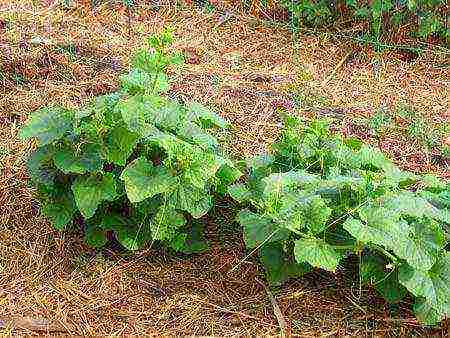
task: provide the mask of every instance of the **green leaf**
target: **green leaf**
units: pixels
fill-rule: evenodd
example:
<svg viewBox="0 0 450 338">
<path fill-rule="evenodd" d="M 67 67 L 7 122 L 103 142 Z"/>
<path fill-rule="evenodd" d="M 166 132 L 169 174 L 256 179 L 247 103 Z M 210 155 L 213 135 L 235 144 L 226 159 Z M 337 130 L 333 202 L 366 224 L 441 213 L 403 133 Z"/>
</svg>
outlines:
<svg viewBox="0 0 450 338">
<path fill-rule="evenodd" d="M 422 178 L 421 182 L 424 186 L 425 189 L 434 192 L 438 192 L 446 189 L 446 185 L 444 181 L 437 177 L 437 176 L 429 174 L 427 174 L 422 176 Z"/>
<path fill-rule="evenodd" d="M 196 187 L 190 185 L 183 182 L 180 182 L 176 188 L 169 197 L 168 200 L 169 205 L 171 205 L 176 209 L 188 212 L 192 217 L 197 218 L 203 217 L 210 210 L 213 205 L 213 199 L 208 190 L 204 189 L 200 189 Z"/>
<path fill-rule="evenodd" d="M 158 133 L 158 130 L 152 123 L 148 121 L 150 116 L 157 110 L 161 108 L 163 101 L 160 97 L 154 96 L 145 96 L 145 102 L 142 95 L 136 95 L 120 101 L 115 108 L 120 114 L 129 131 L 137 133 L 144 138 Z"/>
<path fill-rule="evenodd" d="M 425 298 L 419 296 L 413 306 L 413 310 L 416 316 L 420 323 L 427 326 L 435 326 L 445 318 L 445 314 L 441 313 L 431 306 Z"/>
<path fill-rule="evenodd" d="M 77 147 L 69 146 L 65 146 L 57 151 L 56 152 L 53 157 L 56 167 L 66 174 L 84 174 L 99 171 L 103 168 L 103 163 L 101 157 L 101 148 L 99 144 L 89 143 L 83 143 Z"/>
<path fill-rule="evenodd" d="M 298 263 L 294 261 L 285 253 L 281 244 L 279 243 L 270 243 L 263 246 L 260 250 L 260 260 L 266 270 L 266 276 L 271 285 L 278 285 L 286 281 L 290 278 L 299 277 L 313 270 L 310 264 L 304 263 Z"/>
<path fill-rule="evenodd" d="M 155 240 L 165 240 L 169 241 L 173 239 L 180 230 L 186 223 L 186 220 L 182 214 L 174 209 L 170 206 L 163 204 L 159 209 L 157 213 L 154 217 L 151 223 L 151 227 L 152 237 Z"/>
<path fill-rule="evenodd" d="M 398 270 L 393 268 L 390 270 L 387 269 L 388 263 L 383 257 L 373 254 L 363 256 L 359 268 L 360 275 L 362 284 L 368 284 L 374 286 L 378 293 L 387 301 L 391 303 L 395 303 L 400 301 L 406 296 L 406 290 L 398 281 Z"/>
<path fill-rule="evenodd" d="M 344 224 L 344 228 L 359 241 L 363 243 L 372 243 L 393 251 L 399 257 L 406 260 L 409 264 L 418 269 L 428 270 L 435 263 L 438 253 L 444 244 L 442 232 L 435 223 L 423 223 L 415 227 L 403 220 L 398 219 L 398 212 L 380 207 L 370 207 L 368 208 L 363 208 L 360 213 L 365 223 L 353 218 L 348 218 Z"/>
<path fill-rule="evenodd" d="M 290 172 L 272 174 L 262 180 L 265 184 L 264 194 L 267 196 L 275 196 L 273 197 L 281 196 L 282 193 L 287 192 L 293 191 L 293 189 L 304 189 L 319 184 L 320 179 L 317 175 L 311 174 L 304 171 L 288 171 Z"/>
<path fill-rule="evenodd" d="M 106 232 L 102 229 L 96 226 L 92 225 L 88 225 L 86 228 L 84 237 L 86 244 L 94 248 L 100 248 L 106 245 L 108 241 L 107 237 L 106 236 Z"/>
<path fill-rule="evenodd" d="M 251 199 L 253 195 L 252 193 L 246 185 L 242 183 L 238 183 L 228 187 L 228 192 L 231 197 L 236 201 L 240 203 L 249 202 Z"/>
<path fill-rule="evenodd" d="M 187 124 L 187 115 L 186 108 L 179 103 L 173 100 L 162 100 L 161 97 L 148 95 L 143 97 L 143 101 L 147 118 L 150 121 L 157 127 L 162 130 L 176 133 L 181 135 L 180 130 Z"/>
<path fill-rule="evenodd" d="M 220 128 L 227 128 L 229 125 L 224 119 L 208 108 L 196 102 L 191 102 L 187 107 L 189 116 L 187 120 L 196 122 L 203 126 L 207 127 L 216 126 Z"/>
<path fill-rule="evenodd" d="M 285 229 L 279 228 L 274 224 L 270 218 L 256 214 L 248 210 L 241 210 L 238 216 L 238 220 L 243 228 L 244 232 L 244 240 L 247 248 L 254 248 L 262 245 L 265 243 L 269 243 L 287 239 L 288 235 L 288 231 Z"/>
<path fill-rule="evenodd" d="M 87 117 L 92 117 L 95 121 L 103 126 L 113 127 L 121 123 L 120 114 L 116 113 L 115 107 L 122 97 L 122 94 L 118 92 L 114 92 L 114 93 L 98 96 L 93 99 L 85 108 L 79 109 L 75 111 L 75 117 L 76 123 L 80 124 L 81 120 L 85 119 Z M 89 119 L 86 121 L 90 121 Z"/>
<path fill-rule="evenodd" d="M 57 174 L 57 170 L 54 165 L 53 160 L 53 148 L 46 146 L 39 148 L 31 154 L 29 158 L 27 163 L 28 173 L 33 182 L 38 185 L 43 185 L 49 187 L 53 187 Z"/>
<path fill-rule="evenodd" d="M 152 197 L 158 194 L 166 193 L 175 189 L 178 181 L 175 177 L 171 176 L 165 167 L 160 166 L 156 167 L 144 157 L 140 157 L 128 165 L 122 173 L 120 179 L 124 181 L 127 195 L 131 203 L 136 203 Z"/>
<path fill-rule="evenodd" d="M 388 159 L 386 157 L 379 149 L 367 145 L 363 145 L 358 153 L 359 160 L 362 166 L 366 166 L 373 167 L 379 169 L 384 169 L 389 168 L 393 166 L 392 162 Z"/>
<path fill-rule="evenodd" d="M 304 238 L 295 241 L 294 254 L 295 258 L 298 263 L 308 262 L 310 264 L 315 267 L 322 268 L 329 271 L 335 271 L 338 265 L 341 258 L 341 255 L 333 249 L 333 247 L 321 240 L 313 238 Z"/>
<path fill-rule="evenodd" d="M 429 272 L 417 270 L 406 264 L 399 267 L 399 280 L 414 296 L 426 298 L 428 304 L 436 310 L 440 316 L 441 314 L 450 315 L 450 252 L 446 251 L 436 263 Z"/>
<path fill-rule="evenodd" d="M 120 81 L 121 85 L 127 92 L 131 94 L 142 93 L 153 90 L 154 79 L 150 74 L 142 70 L 134 68 L 136 69 L 132 69 L 128 74 L 120 76 Z"/>
<path fill-rule="evenodd" d="M 59 195 L 50 201 L 43 204 L 41 210 L 44 216 L 49 219 L 54 227 L 59 230 L 64 230 L 67 225 L 72 221 L 76 211 L 75 204 L 73 196 L 69 191 L 67 193 Z"/>
<path fill-rule="evenodd" d="M 131 132 L 126 128 L 122 126 L 118 126 L 111 131 L 108 135 L 106 141 L 106 146 L 107 150 L 106 157 L 107 161 L 115 164 L 121 166 L 125 166 L 129 157 L 131 156 L 139 138 L 139 135 L 133 132 Z"/>
<path fill-rule="evenodd" d="M 325 230 L 327 226 L 327 221 L 331 214 L 331 210 L 320 196 L 309 193 L 305 191 L 299 191 L 297 192 L 284 193 L 281 195 L 270 196 L 266 201 L 265 206 L 266 212 L 280 227 L 284 227 L 294 232 L 308 230 L 315 235 Z"/>
<path fill-rule="evenodd" d="M 37 111 L 31 114 L 29 120 L 22 128 L 19 133 L 19 137 L 23 140 L 32 138 L 36 138 L 41 146 L 49 144 L 61 138 L 64 134 L 72 129 L 72 120 L 73 112 L 59 107 L 49 107 Z"/>
<path fill-rule="evenodd" d="M 124 217 L 119 214 L 115 213 L 108 213 L 104 215 L 103 215 L 99 224 L 98 223 L 98 227 L 104 230 L 115 230 L 119 229 L 128 225 L 127 221 Z"/>
<path fill-rule="evenodd" d="M 441 219 L 441 214 L 438 208 L 437 208 L 427 201 L 427 200 L 417 196 L 413 192 L 407 191 L 403 191 L 392 196 L 385 198 L 384 202 L 384 206 L 396 212 L 407 216 L 414 217 L 419 219 L 425 216 L 436 219 Z"/>
<path fill-rule="evenodd" d="M 407 0 L 407 6 L 410 11 L 414 11 L 416 9 L 417 5 L 417 0 Z"/>
<path fill-rule="evenodd" d="M 242 176 L 242 173 L 231 163 L 223 165 L 216 173 L 216 177 L 218 178 L 218 183 L 216 187 L 218 193 L 224 196 L 228 190 L 228 187 Z"/>
<path fill-rule="evenodd" d="M 198 126 L 196 124 L 188 122 L 184 127 L 178 130 L 178 135 L 183 138 L 191 141 L 195 144 L 207 150 L 215 150 L 218 146 L 218 142 L 216 138 L 206 132 Z"/>
<path fill-rule="evenodd" d="M 209 247 L 208 243 L 204 237 L 204 226 L 202 222 L 195 219 L 192 223 L 191 228 L 186 232 L 183 245 L 179 250 L 186 254 L 191 254 L 205 252 Z"/>
<path fill-rule="evenodd" d="M 153 80 L 154 80 L 153 89 L 155 93 L 164 93 L 168 91 L 169 87 L 169 80 L 166 74 L 164 73 L 160 73 L 156 75 Z"/>
<path fill-rule="evenodd" d="M 101 202 L 106 201 L 112 201 L 117 197 L 115 177 L 111 173 L 107 173 L 102 176 L 92 175 L 94 176 L 81 176 L 76 178 L 72 185 L 72 189 L 77 206 L 84 218 L 87 219 L 92 218 Z"/>
<path fill-rule="evenodd" d="M 394 166 L 386 166 L 384 169 L 385 175 L 385 179 L 384 184 L 387 186 L 396 187 L 400 186 L 401 188 L 409 186 L 418 181 L 418 176 L 412 173 L 403 171 L 398 168 Z"/>
<path fill-rule="evenodd" d="M 178 174 L 186 184 L 192 185 L 200 189 L 204 189 L 208 182 L 215 177 L 216 173 L 225 162 L 224 159 L 218 156 L 213 153 L 191 144 L 172 135 L 167 133 L 162 133 L 155 137 L 151 137 L 151 142 L 163 149 L 167 156 L 164 162 L 167 166 L 171 167 L 177 170 Z"/>
<path fill-rule="evenodd" d="M 115 232 L 116 238 L 120 244 L 130 251 L 135 251 L 143 248 L 148 241 L 151 240 L 151 233 L 149 228 L 147 224 L 138 224 L 140 225 L 129 226 L 118 228 Z"/>
</svg>

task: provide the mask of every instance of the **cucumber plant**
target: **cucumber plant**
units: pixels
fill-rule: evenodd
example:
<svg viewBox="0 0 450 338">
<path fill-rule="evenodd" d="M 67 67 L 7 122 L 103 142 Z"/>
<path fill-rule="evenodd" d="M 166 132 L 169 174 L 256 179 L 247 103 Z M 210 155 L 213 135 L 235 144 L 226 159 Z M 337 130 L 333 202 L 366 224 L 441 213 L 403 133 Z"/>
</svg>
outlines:
<svg viewBox="0 0 450 338">
<path fill-rule="evenodd" d="M 87 244 L 97 248 L 104 246 L 113 235 L 126 249 L 136 250 L 153 241 L 160 241 L 176 250 L 192 252 L 190 237 L 192 227 L 200 223 L 194 220 L 201 218 L 212 208 L 215 194 L 224 194 L 229 184 L 239 177 L 240 173 L 222 152 L 211 128 L 227 128 L 227 122 L 205 107 L 197 103 L 181 104 L 162 95 L 170 88 L 167 70 L 169 66 L 183 63 L 183 55 L 170 51 L 173 36 L 167 29 L 159 35 L 151 36 L 148 40 L 148 46 L 137 51 L 132 60 L 132 67 L 129 73 L 120 77 L 120 89 L 116 92 L 95 98 L 90 104 L 75 110 L 52 106 L 34 112 L 20 132 L 21 139 L 37 139 L 37 150 L 31 154 L 28 163 L 28 171 L 41 203 L 41 211 L 51 222 L 55 228 L 62 230 L 71 227 L 82 227 Z"/>
<path fill-rule="evenodd" d="M 268 281 L 277 284 L 290 277 L 299 276 L 316 267 L 334 272 L 345 258 L 352 254 L 360 257 L 359 274 L 362 283 L 372 285 L 388 302 L 399 302 L 409 291 L 416 299 L 414 310 L 419 320 L 426 324 L 434 324 L 450 313 L 450 254 L 448 250 L 448 226 L 450 222 L 450 185 L 432 176 L 419 176 L 400 170 L 377 149 L 366 145 L 354 138 L 345 138 L 337 133 L 332 133 L 326 121 L 318 120 L 306 125 L 296 117 L 288 116 L 285 120 L 285 127 L 278 141 L 271 146 L 271 153 L 248 160 L 246 181 L 229 186 L 229 193 L 237 201 L 247 207 L 238 213 L 237 219 L 243 228 L 245 244 L 248 248 L 259 252 L 260 259 L 266 268 Z"/>
</svg>

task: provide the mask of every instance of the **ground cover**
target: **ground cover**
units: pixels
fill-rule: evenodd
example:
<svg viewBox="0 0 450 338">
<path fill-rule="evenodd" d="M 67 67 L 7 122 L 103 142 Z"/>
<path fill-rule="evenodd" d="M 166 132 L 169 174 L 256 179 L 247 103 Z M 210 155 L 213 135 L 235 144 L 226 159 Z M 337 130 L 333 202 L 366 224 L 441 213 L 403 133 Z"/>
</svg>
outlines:
<svg viewBox="0 0 450 338">
<path fill-rule="evenodd" d="M 285 322 L 287 332 L 304 335 L 365 335 L 446 334 L 445 327 L 424 331 L 413 318 L 406 303 L 391 309 L 371 291 L 361 287 L 343 273 L 331 279 L 322 271 L 267 292 L 263 284 L 263 270 L 250 257 L 237 270 L 229 271 L 246 257 L 232 210 L 218 208 L 212 212 L 229 225 L 218 232 L 218 223 L 206 222 L 212 251 L 189 258 L 152 249 L 131 257 L 110 247 L 101 254 L 86 248 L 79 235 L 55 232 L 39 215 L 27 183 L 24 161 L 34 145 L 17 141 L 17 131 L 30 112 L 50 102 L 58 102 L 68 106 L 77 106 L 95 95 L 110 92 L 117 87 L 119 74 L 128 67 L 130 52 L 141 44 L 143 35 L 156 31 L 168 24 L 175 28 L 176 46 L 187 53 L 187 66 L 183 72 L 172 74 L 176 80 L 170 95 L 181 98 L 193 98 L 216 107 L 218 112 L 234 126 L 229 135 L 223 134 L 223 141 L 235 157 L 259 153 L 276 137 L 280 120 L 277 113 L 279 105 L 305 116 L 324 115 L 334 117 L 336 125 L 345 133 L 362 137 L 369 143 L 377 144 L 403 168 L 418 172 L 433 172 L 448 179 L 448 157 L 445 153 L 446 131 L 449 115 L 447 54 L 440 50 L 429 50 L 413 61 L 403 61 L 401 54 L 391 51 L 380 54 L 337 39 L 331 34 L 292 36 L 285 27 L 267 23 L 241 13 L 204 12 L 167 5 L 153 8 L 137 7 L 130 15 L 125 7 L 102 5 L 94 9 L 80 5 L 67 10 L 55 4 L 34 6 L 31 1 L 6 1 L 1 6 L 1 141 L 0 211 L 1 231 L 1 324 L 3 333 L 33 333 L 40 331 L 86 334 L 162 333 L 173 334 L 275 334 Z M 441 132 L 432 145 L 406 133 L 411 120 L 433 122 Z M 395 114 L 402 109 L 415 112 L 405 117 Z"/>
</svg>

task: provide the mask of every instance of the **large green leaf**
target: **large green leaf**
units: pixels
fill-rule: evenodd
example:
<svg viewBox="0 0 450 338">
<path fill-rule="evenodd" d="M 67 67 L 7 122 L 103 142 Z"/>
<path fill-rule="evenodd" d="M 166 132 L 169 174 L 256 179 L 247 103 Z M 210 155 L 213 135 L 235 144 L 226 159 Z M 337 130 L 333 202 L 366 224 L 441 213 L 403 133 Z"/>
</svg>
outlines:
<svg viewBox="0 0 450 338">
<path fill-rule="evenodd" d="M 378 169 L 384 169 L 392 167 L 392 162 L 388 159 L 386 157 L 379 149 L 367 145 L 363 145 L 358 153 L 358 158 L 362 166 L 374 167 Z"/>
<path fill-rule="evenodd" d="M 101 202 L 106 201 L 112 201 L 117 197 L 116 184 L 113 174 L 107 173 L 101 176 L 96 175 L 88 176 L 78 176 L 72 185 L 72 189 L 77 206 L 84 218 L 87 219 L 92 218 Z"/>
<path fill-rule="evenodd" d="M 216 126 L 222 128 L 228 127 L 228 123 L 222 118 L 214 112 L 208 108 L 196 102 L 193 102 L 188 105 L 188 113 L 189 115 L 188 120 L 196 122 L 207 127 L 212 126 Z"/>
<path fill-rule="evenodd" d="M 64 134 L 72 129 L 72 120 L 73 112 L 60 107 L 50 107 L 41 109 L 31 114 L 28 122 L 24 125 L 20 131 L 19 136 L 22 140 L 33 138 L 37 138 L 41 146 L 49 144 L 61 138 Z"/>
<path fill-rule="evenodd" d="M 125 90 L 131 94 L 142 92 L 151 91 L 153 83 L 152 75 L 140 69 L 135 69 L 131 70 L 128 74 L 122 75 L 120 78 L 121 85 Z"/>
<path fill-rule="evenodd" d="M 363 255 L 359 268 L 360 277 L 362 283 L 372 285 L 383 297 L 387 302 L 394 303 L 401 301 L 406 294 L 406 290 L 398 281 L 398 271 L 393 266 L 391 269 L 387 269 L 388 263 L 383 257 L 373 254 L 368 255 Z"/>
<path fill-rule="evenodd" d="M 171 176 L 166 168 L 162 166 L 158 166 L 156 167 L 144 157 L 140 157 L 128 165 L 120 177 L 124 182 L 128 198 L 132 203 L 136 203 L 152 197 L 158 194 L 165 193 L 175 189 L 178 181 L 175 177 Z"/>
<path fill-rule="evenodd" d="M 82 174 L 94 172 L 101 170 L 103 165 L 101 154 L 101 147 L 99 144 L 91 143 L 84 143 L 77 147 L 69 146 L 65 146 L 61 148 L 54 154 L 53 159 L 56 167 L 66 174 Z"/>
<path fill-rule="evenodd" d="M 29 158 L 27 163 L 28 173 L 33 182 L 39 185 L 43 185 L 49 187 L 53 187 L 57 174 L 57 170 L 54 165 L 53 160 L 53 148 L 46 146 L 39 148 L 31 154 Z"/>
<path fill-rule="evenodd" d="M 342 257 L 340 253 L 336 252 L 333 247 L 322 240 L 313 238 L 303 238 L 295 241 L 294 254 L 295 258 L 298 263 L 302 263 L 307 262 L 315 267 L 322 268 L 329 271 L 335 271 Z"/>
<path fill-rule="evenodd" d="M 186 220 L 182 214 L 174 209 L 170 206 L 163 204 L 159 209 L 157 213 L 153 218 L 151 224 L 152 238 L 155 240 L 172 240 L 180 230 L 186 223 Z"/>
<path fill-rule="evenodd" d="M 410 185 L 418 180 L 418 176 L 412 173 L 404 171 L 392 165 L 393 166 L 388 166 L 384 168 L 384 172 L 385 176 L 383 184 L 389 187 L 399 187 L 397 186 L 404 187 Z"/>
<path fill-rule="evenodd" d="M 193 143 L 207 150 L 215 150 L 218 146 L 218 142 L 215 137 L 206 132 L 194 123 L 188 122 L 182 128 L 178 130 L 178 135 L 184 139 L 190 140 Z"/>
<path fill-rule="evenodd" d="M 247 248 L 252 248 L 260 246 L 265 243 L 269 243 L 284 240 L 288 238 L 288 230 L 277 227 L 271 219 L 265 216 L 261 216 L 246 209 L 241 211 L 238 216 L 238 220 L 243 228 L 244 234 L 244 240 Z"/>
<path fill-rule="evenodd" d="M 281 226 L 283 226 L 295 232 L 301 230 L 309 230 L 312 234 L 317 234 L 325 230 L 327 226 L 327 222 L 331 214 L 332 210 L 327 206 L 325 202 L 320 196 L 307 193 L 298 192 L 296 193 L 288 193 L 267 201 L 267 211 L 276 222 Z"/>
<path fill-rule="evenodd" d="M 279 197 L 282 193 L 294 191 L 292 190 L 296 189 L 304 189 L 308 187 L 314 186 L 320 182 L 320 178 L 316 175 L 308 173 L 304 171 L 288 171 L 290 172 L 272 174 L 262 180 L 265 184 L 264 194 L 268 197 L 270 196 Z"/>
<path fill-rule="evenodd" d="M 432 218 L 440 219 L 440 214 L 439 210 L 425 199 L 417 196 L 412 192 L 408 191 L 402 191 L 401 193 L 397 193 L 392 196 L 386 197 L 384 201 L 384 206 L 393 210 L 398 213 L 408 216 L 417 218 L 421 218 L 425 216 Z"/>
<path fill-rule="evenodd" d="M 360 214 L 363 221 L 352 218 L 347 219 L 344 224 L 344 228 L 359 241 L 365 243 L 370 243 L 382 246 L 387 249 L 392 251 L 399 257 L 406 260 L 410 265 L 420 270 L 428 270 L 435 263 L 437 255 L 444 245 L 444 236 L 442 231 L 436 223 L 432 222 L 424 222 L 418 223 L 414 226 L 398 218 L 399 214 L 394 210 L 381 207 L 370 207 L 361 209 Z"/>
<path fill-rule="evenodd" d="M 151 233 L 149 228 L 147 224 L 138 224 L 138 225 L 122 227 L 115 230 L 115 236 L 119 243 L 127 249 L 131 251 L 135 251 L 143 248 L 146 243 L 151 240 Z"/>
<path fill-rule="evenodd" d="M 79 123 L 83 119 L 87 117 L 92 117 L 94 114 L 93 120 L 105 126 L 112 127 L 123 123 L 120 117 L 120 114 L 117 114 L 114 108 L 122 97 L 122 94 L 118 92 L 114 92 L 112 93 L 95 97 L 86 107 L 79 109 L 75 111 L 75 120 Z"/>
<path fill-rule="evenodd" d="M 176 209 L 188 212 L 191 216 L 195 218 L 199 218 L 207 214 L 213 205 L 213 199 L 208 190 L 204 189 L 200 189 L 181 181 L 176 188 L 171 194 L 168 199 L 167 202 L 171 205 Z"/>
<path fill-rule="evenodd" d="M 147 118 L 161 130 L 179 133 L 179 130 L 185 126 L 187 122 L 187 113 L 185 107 L 177 102 L 173 100 L 166 100 L 162 101 L 158 96 L 156 99 L 152 96 L 145 96 L 143 101 Z"/>
<path fill-rule="evenodd" d="M 54 227 L 59 230 L 64 230 L 67 225 L 72 221 L 76 211 L 75 204 L 73 196 L 70 191 L 66 193 L 62 193 L 50 201 L 45 202 L 42 206 L 41 210 L 44 216 L 48 218 L 51 222 Z"/>
<path fill-rule="evenodd" d="M 228 187 L 228 194 L 236 201 L 240 203 L 249 202 L 253 196 L 252 192 L 245 184 L 241 183 L 237 183 Z"/>
<path fill-rule="evenodd" d="M 200 189 L 204 189 L 209 180 L 213 178 L 218 170 L 224 163 L 223 159 L 213 153 L 191 144 L 172 135 L 167 133 L 163 133 L 151 139 L 152 142 L 164 150 L 167 155 L 165 160 L 165 164 L 177 170 L 178 175 L 182 177 L 183 181 Z"/>
<path fill-rule="evenodd" d="M 118 126 L 112 130 L 108 135 L 105 142 L 106 146 L 106 157 L 107 161 L 111 162 L 120 166 L 125 166 L 129 157 L 132 153 L 135 146 L 139 138 L 139 135 L 135 133 L 130 131 L 126 128 L 122 126 Z"/>
<path fill-rule="evenodd" d="M 260 259 L 266 270 L 266 275 L 269 282 L 273 285 L 278 285 L 284 282 L 290 278 L 299 277 L 313 270 L 312 267 L 307 263 L 298 263 L 294 261 L 284 252 L 283 247 L 280 243 L 270 243 L 263 246 L 260 250 Z"/>
<path fill-rule="evenodd" d="M 422 297 L 426 298 L 428 304 L 435 309 L 440 315 L 443 314 L 450 315 L 450 252 L 448 251 L 443 254 L 430 271 L 423 271 L 417 270 L 406 264 L 402 265 L 399 270 L 399 280 L 411 293 L 417 297 Z"/>
<path fill-rule="evenodd" d="M 426 298 L 419 297 L 414 304 L 413 309 L 416 316 L 420 323 L 424 325 L 430 326 L 434 326 L 443 320 L 445 316 L 445 314 L 438 311 L 430 305 Z"/>
<path fill-rule="evenodd" d="M 107 237 L 106 236 L 106 232 L 102 229 L 94 225 L 88 225 L 85 230 L 85 234 L 84 238 L 86 243 L 90 246 L 94 248 L 100 248 L 104 246 L 105 246 L 108 241 Z"/>
<path fill-rule="evenodd" d="M 158 133 L 158 130 L 150 120 L 149 120 L 154 111 L 160 109 L 164 102 L 159 96 L 145 96 L 145 101 L 142 95 L 136 95 L 120 101 L 115 108 L 120 114 L 128 130 L 132 132 L 137 133 L 142 137 L 147 137 Z"/>
<path fill-rule="evenodd" d="M 209 248 L 209 244 L 204 235 L 204 223 L 198 220 L 193 220 L 191 225 L 189 230 L 188 228 L 185 233 L 182 233 L 184 240 L 182 246 L 177 250 L 182 252 L 188 254 L 200 253 L 205 251 Z"/>
<path fill-rule="evenodd" d="M 242 176 L 242 172 L 235 167 L 232 163 L 227 163 L 222 166 L 216 173 L 216 177 L 218 181 L 216 185 L 216 191 L 223 196 L 227 193 L 228 187 Z"/>
<path fill-rule="evenodd" d="M 116 230 L 127 226 L 129 222 L 122 215 L 115 213 L 114 213 L 109 212 L 104 215 L 102 215 L 101 219 L 98 225 L 98 227 L 104 230 Z"/>
</svg>

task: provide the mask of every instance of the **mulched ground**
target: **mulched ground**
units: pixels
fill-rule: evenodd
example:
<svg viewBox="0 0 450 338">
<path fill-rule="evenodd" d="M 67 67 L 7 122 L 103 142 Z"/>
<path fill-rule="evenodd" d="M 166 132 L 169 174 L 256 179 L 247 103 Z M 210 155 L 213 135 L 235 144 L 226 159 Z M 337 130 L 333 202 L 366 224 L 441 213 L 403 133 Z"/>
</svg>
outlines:
<svg viewBox="0 0 450 338">
<path fill-rule="evenodd" d="M 38 208 L 27 185 L 24 163 L 34 145 L 19 142 L 15 135 L 30 111 L 54 102 L 69 106 L 78 106 L 94 96 L 116 89 L 118 74 L 127 69 L 130 52 L 142 44 L 145 36 L 169 24 L 175 29 L 176 47 L 187 53 L 187 64 L 183 70 L 173 73 L 174 82 L 170 95 L 197 100 L 211 105 L 234 126 L 229 133 L 221 136 L 230 153 L 236 156 L 251 155 L 265 150 L 267 144 L 276 138 L 279 122 L 276 108 L 280 105 L 306 116 L 321 115 L 332 117 L 344 132 L 359 136 L 372 143 L 378 143 L 404 168 L 419 172 L 433 172 L 449 178 L 448 161 L 433 161 L 418 148 L 395 135 L 378 141 L 363 125 L 354 122 L 371 116 L 382 106 L 393 109 L 402 101 L 410 104 L 432 121 L 449 122 L 449 54 L 440 49 L 429 50 L 417 58 L 405 61 L 401 54 L 394 51 L 376 55 L 368 48 L 359 48 L 350 42 L 337 39 L 332 34 L 292 36 L 285 27 L 231 11 L 204 12 L 170 5 L 138 6 L 131 13 L 117 4 L 102 4 L 94 10 L 80 5 L 65 9 L 54 0 L 34 7 L 32 1 L 6 0 L 0 4 L 0 235 L 0 334 L 34 334 L 40 333 L 94 335 L 130 334 L 201 335 L 276 335 L 286 322 L 286 333 L 304 336 L 448 336 L 446 326 L 433 330 L 422 329 L 416 322 L 406 302 L 391 308 L 369 290 L 362 289 L 344 270 L 335 276 L 317 272 L 267 291 L 264 285 L 263 271 L 252 257 L 241 263 L 246 254 L 236 226 L 232 224 L 233 212 L 223 207 L 213 211 L 215 223 L 205 218 L 212 247 L 207 253 L 186 257 L 155 248 L 130 257 L 113 247 L 99 254 L 85 247 L 79 234 L 55 232 L 39 215 Z"/>
</svg>

